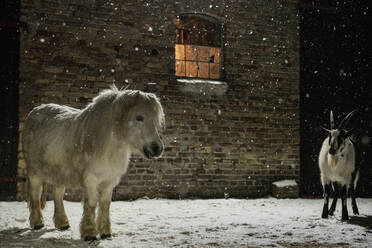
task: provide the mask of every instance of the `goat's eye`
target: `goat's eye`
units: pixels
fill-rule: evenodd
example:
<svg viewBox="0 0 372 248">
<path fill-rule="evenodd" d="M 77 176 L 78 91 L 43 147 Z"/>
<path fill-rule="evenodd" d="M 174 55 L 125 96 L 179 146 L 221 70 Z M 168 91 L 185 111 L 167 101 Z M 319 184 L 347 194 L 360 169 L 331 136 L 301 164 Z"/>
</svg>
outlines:
<svg viewBox="0 0 372 248">
<path fill-rule="evenodd" d="M 136 117 L 136 121 L 143 122 L 144 121 L 144 117 L 140 115 L 139 115 L 137 116 Z"/>
</svg>

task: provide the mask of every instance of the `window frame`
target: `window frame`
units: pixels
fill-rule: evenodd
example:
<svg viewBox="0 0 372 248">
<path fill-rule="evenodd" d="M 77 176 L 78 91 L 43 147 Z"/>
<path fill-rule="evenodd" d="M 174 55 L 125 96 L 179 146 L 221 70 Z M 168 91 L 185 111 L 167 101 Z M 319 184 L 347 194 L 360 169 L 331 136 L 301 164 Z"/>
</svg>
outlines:
<svg viewBox="0 0 372 248">
<path fill-rule="evenodd" d="M 207 80 L 224 80 L 224 68 L 223 64 L 224 60 L 223 56 L 224 52 L 224 25 L 222 21 L 215 17 L 209 15 L 196 13 L 185 13 L 177 16 L 177 20 L 181 21 L 183 19 L 194 19 L 198 22 L 203 23 L 201 22 L 208 23 L 215 26 L 218 32 L 214 33 L 208 30 L 200 30 L 208 34 L 213 33 L 216 39 L 208 41 L 213 45 L 205 45 L 200 42 L 196 44 L 191 41 L 185 42 L 182 38 L 183 44 L 177 36 L 179 33 L 183 34 L 184 30 L 197 31 L 200 29 L 188 29 L 183 26 L 176 25 L 175 29 L 176 33 L 176 37 L 174 45 L 174 75 L 178 78 L 192 79 Z M 211 49 L 217 49 L 219 56 L 219 60 L 217 63 L 213 62 L 208 59 L 204 61 L 199 59 L 199 49 L 201 48 L 208 49 L 208 57 L 210 59 Z M 187 62 L 191 63 L 192 62 L 196 63 L 196 75 L 187 76 Z M 195 49 L 196 49 L 196 53 L 195 60 L 189 60 L 186 55 L 187 45 Z M 199 64 L 208 64 L 208 73 L 207 77 L 200 77 L 199 72 Z M 211 77 L 211 65 L 218 65 L 218 77 Z M 183 70 L 180 72 L 184 71 L 183 75 L 177 74 L 177 61 L 183 61 Z M 176 53 L 177 46 L 183 47 L 183 58 L 177 58 Z M 180 33 L 178 30 L 182 30 Z"/>
</svg>

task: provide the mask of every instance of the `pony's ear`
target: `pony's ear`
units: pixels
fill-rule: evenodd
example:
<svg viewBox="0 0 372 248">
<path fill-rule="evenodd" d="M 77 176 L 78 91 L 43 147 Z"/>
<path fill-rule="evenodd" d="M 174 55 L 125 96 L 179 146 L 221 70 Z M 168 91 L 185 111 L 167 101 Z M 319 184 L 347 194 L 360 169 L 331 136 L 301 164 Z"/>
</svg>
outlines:
<svg viewBox="0 0 372 248">
<path fill-rule="evenodd" d="M 114 84 L 110 85 L 110 89 L 115 92 L 118 92 L 119 91 L 116 85 L 113 83 Z"/>
<path fill-rule="evenodd" d="M 113 114 L 115 118 L 116 119 L 121 121 L 126 115 L 129 111 L 134 105 L 135 101 L 135 96 L 136 92 L 132 91 L 121 91 L 117 96 L 114 102 L 114 107 Z"/>
</svg>

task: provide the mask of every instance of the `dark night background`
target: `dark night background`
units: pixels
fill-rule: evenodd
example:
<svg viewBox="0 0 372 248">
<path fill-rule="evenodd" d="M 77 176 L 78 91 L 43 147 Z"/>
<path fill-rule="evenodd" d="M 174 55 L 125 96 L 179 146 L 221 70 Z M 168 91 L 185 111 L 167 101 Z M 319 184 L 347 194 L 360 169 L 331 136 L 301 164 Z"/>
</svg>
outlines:
<svg viewBox="0 0 372 248">
<path fill-rule="evenodd" d="M 336 126 L 351 110 L 358 109 L 358 113 L 348 126 L 355 129 L 354 133 L 357 143 L 357 161 L 361 166 L 361 175 L 357 192 L 362 196 L 372 196 L 372 109 L 372 89 L 370 78 L 371 39 L 368 35 L 370 28 L 371 19 L 368 8 L 367 1 L 328 1 L 301 1 L 300 8 L 300 57 L 301 125 L 301 192 L 303 196 L 320 195 L 322 191 L 319 176 L 319 171 L 317 163 L 321 144 L 326 134 L 319 126 L 329 127 L 329 111 L 334 110 Z"/>
<path fill-rule="evenodd" d="M 319 126 L 329 127 L 329 110 L 334 110 L 337 125 L 347 113 L 355 109 L 359 110 L 358 114 L 349 125 L 355 128 L 355 134 L 358 145 L 358 162 L 362 165 L 360 181 L 357 191 L 360 196 L 372 196 L 372 128 L 372 87 L 369 79 L 371 51 L 369 45 L 371 41 L 368 35 L 371 21 L 367 1 L 341 1 L 327 0 L 317 1 L 301 0 L 299 4 L 300 24 L 300 46 L 301 70 L 300 74 L 301 108 L 301 195 L 305 197 L 320 196 L 322 191 L 319 179 L 319 171 L 317 163 L 317 158 L 322 142 L 326 135 Z M 0 69 L 1 84 L 0 101 L 1 120 L 0 125 L 0 174 L 8 178 L 17 176 L 17 124 L 18 94 L 19 34 L 18 30 L 19 22 L 19 1 L 5 0 L 0 3 L 1 64 Z M 14 199 L 16 188 L 16 181 L 8 182 L 0 179 L 1 199 Z"/>
<path fill-rule="evenodd" d="M 13 178 L 17 175 L 18 137 L 18 76 L 19 54 L 19 48 L 20 34 L 18 29 L 19 11 L 19 1 L 2 0 L 0 3 L 0 35 L 1 39 L 0 58 L 0 81 L 1 85 L 0 90 L 0 173 L 0 200 L 14 200 L 16 193 L 16 183 L 14 180 L 9 182 L 9 178 Z"/>
</svg>

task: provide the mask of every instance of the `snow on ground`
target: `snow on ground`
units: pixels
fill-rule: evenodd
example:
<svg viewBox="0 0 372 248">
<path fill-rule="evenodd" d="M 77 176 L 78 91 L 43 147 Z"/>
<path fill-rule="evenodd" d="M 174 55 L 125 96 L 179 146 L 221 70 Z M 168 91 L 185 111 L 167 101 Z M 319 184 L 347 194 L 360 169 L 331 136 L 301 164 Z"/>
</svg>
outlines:
<svg viewBox="0 0 372 248">
<path fill-rule="evenodd" d="M 372 199 L 358 199 L 361 216 L 353 216 L 349 207 L 351 219 L 346 223 L 340 221 L 340 205 L 334 216 L 327 219 L 320 218 L 323 203 L 321 199 L 282 199 L 267 198 L 254 200 L 240 199 L 178 200 L 155 199 L 151 200 L 143 199 L 127 202 L 112 202 L 111 215 L 113 237 L 108 240 L 100 240 L 89 243 L 79 240 L 79 224 L 82 212 L 82 204 L 65 201 L 65 207 L 70 221 L 71 229 L 62 232 L 54 229 L 52 218 L 53 214 L 53 203 L 48 201 L 44 214 L 46 227 L 38 231 L 33 231 L 28 228 L 28 211 L 26 202 L 0 202 L 0 247 L 152 247 L 321 247 L 372 247 Z"/>
</svg>

